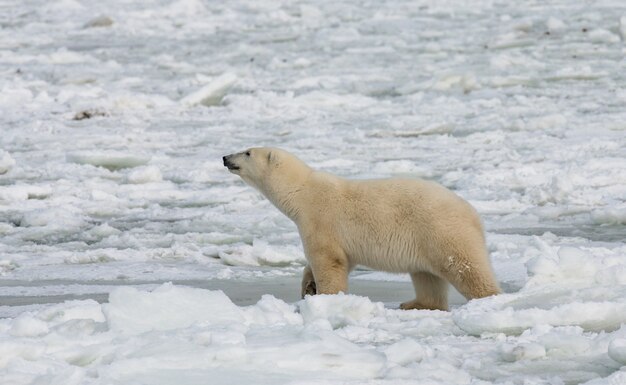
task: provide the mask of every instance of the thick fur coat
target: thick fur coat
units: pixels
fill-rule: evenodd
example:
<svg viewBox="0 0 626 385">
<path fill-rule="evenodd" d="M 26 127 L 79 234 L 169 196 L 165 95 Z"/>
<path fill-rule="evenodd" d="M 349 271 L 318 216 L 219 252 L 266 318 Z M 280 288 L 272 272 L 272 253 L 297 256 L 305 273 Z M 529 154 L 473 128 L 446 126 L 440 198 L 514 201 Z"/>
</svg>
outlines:
<svg viewBox="0 0 626 385">
<path fill-rule="evenodd" d="M 245 151 L 223 157 L 224 165 L 232 172 L 257 189 L 297 225 L 308 262 L 303 274 L 302 294 L 331 294 L 348 291 L 348 274 L 357 264 L 389 272 L 406 272 L 410 274 L 416 291 L 416 298 L 401 305 L 402 309 L 448 309 L 447 290 L 449 282 L 468 299 L 494 295 L 500 291 L 490 264 L 481 223 L 476 211 L 465 201 L 446 188 L 434 182 L 412 179 L 350 180 L 327 173 L 314 170 L 292 154 L 277 148 L 252 148 Z"/>
</svg>

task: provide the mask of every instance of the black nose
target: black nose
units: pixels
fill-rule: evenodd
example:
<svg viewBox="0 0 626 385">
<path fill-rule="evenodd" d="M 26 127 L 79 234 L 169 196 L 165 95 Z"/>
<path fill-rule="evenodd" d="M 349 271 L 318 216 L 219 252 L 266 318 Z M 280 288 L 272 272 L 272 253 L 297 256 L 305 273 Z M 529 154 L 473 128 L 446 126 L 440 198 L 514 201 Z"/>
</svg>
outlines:
<svg viewBox="0 0 626 385">
<path fill-rule="evenodd" d="M 230 170 L 237 170 L 240 168 L 234 164 L 230 159 L 232 155 L 227 155 L 229 156 L 223 156 L 223 162 L 224 166 L 228 168 Z"/>
</svg>

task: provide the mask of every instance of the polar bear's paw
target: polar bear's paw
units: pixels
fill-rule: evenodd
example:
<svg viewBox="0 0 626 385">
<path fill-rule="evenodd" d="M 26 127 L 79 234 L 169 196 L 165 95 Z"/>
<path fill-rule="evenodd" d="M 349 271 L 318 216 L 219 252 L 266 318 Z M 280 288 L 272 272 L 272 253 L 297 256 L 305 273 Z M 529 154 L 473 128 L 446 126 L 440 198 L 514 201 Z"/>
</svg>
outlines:
<svg viewBox="0 0 626 385">
<path fill-rule="evenodd" d="M 303 283 L 302 288 L 302 298 L 307 295 L 314 295 L 317 293 L 315 281 L 308 281 Z"/>
<path fill-rule="evenodd" d="M 424 304 L 419 301 L 416 299 L 413 300 L 404 302 L 400 304 L 400 309 L 405 310 L 410 310 L 414 309 L 419 310 L 438 310 L 447 311 L 448 309 L 442 305 L 430 305 Z"/>
</svg>

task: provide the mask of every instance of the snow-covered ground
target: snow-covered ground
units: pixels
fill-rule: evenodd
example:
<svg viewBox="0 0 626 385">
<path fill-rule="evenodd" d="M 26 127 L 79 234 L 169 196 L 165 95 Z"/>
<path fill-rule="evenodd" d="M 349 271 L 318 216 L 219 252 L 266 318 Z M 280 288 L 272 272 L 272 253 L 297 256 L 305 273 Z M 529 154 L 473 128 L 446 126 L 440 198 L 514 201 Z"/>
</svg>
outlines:
<svg viewBox="0 0 626 385">
<path fill-rule="evenodd" d="M 626 384 L 626 5 L 621 0 L 579 1 L 410 0 L 222 1 L 178 0 L 130 1 L 0 1 L 0 318 L 0 384 L 283 384 L 612 384 Z M 250 307 L 218 291 L 191 287 L 202 281 L 221 283 L 293 280 L 305 262 L 295 226 L 257 193 L 222 168 L 221 155 L 260 145 L 283 146 L 316 167 L 351 178 L 414 176 L 437 180 L 473 203 L 483 216 L 495 271 L 507 294 L 454 306 L 451 312 L 399 311 L 392 295 L 378 303 L 356 295 L 310 297 L 297 303 L 267 295 Z M 355 280 L 410 282 L 406 277 L 357 270 Z"/>
</svg>

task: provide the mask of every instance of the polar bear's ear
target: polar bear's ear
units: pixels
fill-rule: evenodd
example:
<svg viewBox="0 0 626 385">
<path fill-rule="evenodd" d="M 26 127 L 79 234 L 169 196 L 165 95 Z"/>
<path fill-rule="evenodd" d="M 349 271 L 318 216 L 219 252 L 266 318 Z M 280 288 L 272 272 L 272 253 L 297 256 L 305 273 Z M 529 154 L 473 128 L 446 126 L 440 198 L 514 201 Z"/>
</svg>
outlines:
<svg viewBox="0 0 626 385">
<path fill-rule="evenodd" d="M 272 152 L 270 152 L 272 151 L 268 152 L 267 159 L 268 164 L 270 164 L 271 163 L 273 159 Z"/>
</svg>

